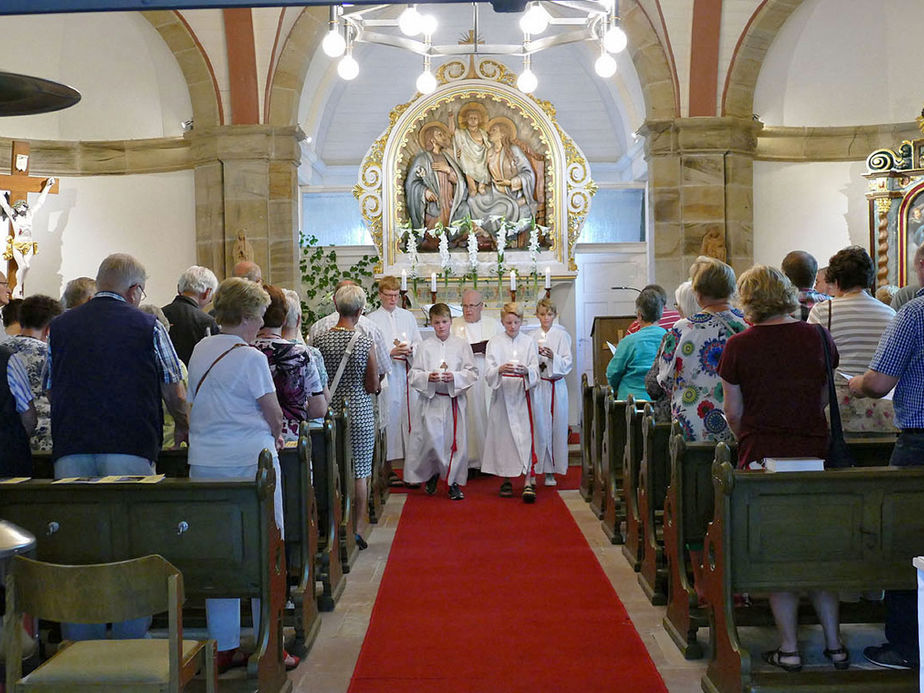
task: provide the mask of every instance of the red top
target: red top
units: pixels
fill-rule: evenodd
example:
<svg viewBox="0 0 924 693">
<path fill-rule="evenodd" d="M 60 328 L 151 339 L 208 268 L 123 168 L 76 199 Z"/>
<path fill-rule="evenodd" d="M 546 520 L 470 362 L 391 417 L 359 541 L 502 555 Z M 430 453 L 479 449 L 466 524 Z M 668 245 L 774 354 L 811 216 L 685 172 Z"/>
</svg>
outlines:
<svg viewBox="0 0 924 693">
<path fill-rule="evenodd" d="M 719 364 L 718 373 L 722 379 L 741 388 L 743 401 L 742 433 L 738 441 L 739 469 L 767 457 L 787 457 L 806 456 L 826 458 L 829 430 L 824 413 L 827 377 L 822 341 L 817 327 L 800 321 L 773 325 L 756 325 L 728 339 Z M 829 334 L 824 331 L 832 357 L 832 368 L 838 365 L 837 350 Z"/>
<path fill-rule="evenodd" d="M 661 319 L 656 324 L 666 330 L 670 330 L 676 322 L 683 318 L 680 313 L 674 310 L 664 310 Z M 635 319 L 626 330 L 625 334 L 628 335 L 636 332 L 641 328 L 641 324 L 638 319 Z"/>
</svg>

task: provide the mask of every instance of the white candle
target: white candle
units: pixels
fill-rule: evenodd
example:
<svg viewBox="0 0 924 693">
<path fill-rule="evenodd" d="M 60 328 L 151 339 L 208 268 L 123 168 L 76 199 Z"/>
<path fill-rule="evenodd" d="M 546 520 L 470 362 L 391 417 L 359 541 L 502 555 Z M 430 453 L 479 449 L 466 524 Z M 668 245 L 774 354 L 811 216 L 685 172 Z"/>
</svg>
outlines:
<svg viewBox="0 0 924 693">
<path fill-rule="evenodd" d="M 509 362 L 515 366 L 519 364 L 518 356 L 518 352 L 515 348 L 513 352 L 513 356 Z"/>
<path fill-rule="evenodd" d="M 407 291 L 407 271 L 402 268 L 401 277 L 401 291 Z M 548 283 L 548 277 L 547 280 Z"/>
<path fill-rule="evenodd" d="M 510 273 L 510 291 L 516 292 L 517 288 L 517 282 L 516 271 L 512 269 Z"/>
<path fill-rule="evenodd" d="M 436 293 L 437 291 L 437 275 L 434 271 L 431 274 L 431 292 Z"/>
<path fill-rule="evenodd" d="M 550 267 L 545 267 L 545 289 L 551 289 L 551 274 Z"/>
</svg>

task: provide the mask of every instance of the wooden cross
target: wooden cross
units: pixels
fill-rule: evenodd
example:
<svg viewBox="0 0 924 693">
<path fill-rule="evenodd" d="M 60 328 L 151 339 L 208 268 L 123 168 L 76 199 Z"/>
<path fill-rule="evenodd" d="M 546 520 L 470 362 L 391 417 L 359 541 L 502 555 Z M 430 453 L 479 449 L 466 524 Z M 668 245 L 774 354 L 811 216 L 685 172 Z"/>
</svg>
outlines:
<svg viewBox="0 0 924 693">
<path fill-rule="evenodd" d="M 33 177 L 29 175 L 29 167 L 30 151 L 29 144 L 25 142 L 14 141 L 12 145 L 11 168 L 11 174 L 0 174 L 0 191 L 5 190 L 9 191 L 9 203 L 11 207 L 18 201 L 23 200 L 28 202 L 28 193 L 37 193 L 41 192 L 47 179 L 46 177 Z M 16 285 L 16 276 L 17 266 L 15 260 L 8 260 L 7 279 L 11 291 Z M 49 190 L 49 194 L 57 194 L 59 190 L 59 180 Z M 8 236 L 12 238 L 15 233 L 12 223 L 8 223 Z"/>
</svg>

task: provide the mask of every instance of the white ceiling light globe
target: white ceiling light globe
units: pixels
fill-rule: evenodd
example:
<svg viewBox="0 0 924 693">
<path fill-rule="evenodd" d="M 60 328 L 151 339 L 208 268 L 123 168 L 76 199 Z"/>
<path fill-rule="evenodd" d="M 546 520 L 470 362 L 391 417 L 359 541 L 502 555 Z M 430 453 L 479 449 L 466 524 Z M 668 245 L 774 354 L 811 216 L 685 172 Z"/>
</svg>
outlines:
<svg viewBox="0 0 924 693">
<path fill-rule="evenodd" d="M 618 26 L 613 26 L 603 35 L 603 43 L 604 47 L 608 52 L 616 54 L 624 50 L 627 46 L 628 40 L 625 31 Z"/>
<path fill-rule="evenodd" d="M 537 88 L 538 84 L 537 78 L 530 68 L 526 68 L 519 76 L 517 80 L 517 86 L 519 90 L 525 93 L 531 93 Z"/>
<path fill-rule="evenodd" d="M 421 33 L 422 27 L 421 28 L 422 20 L 421 16 L 414 5 L 410 5 L 400 14 L 398 22 L 400 31 L 407 36 L 414 36 Z"/>
<path fill-rule="evenodd" d="M 339 76 L 343 79 L 349 81 L 355 79 L 359 71 L 359 66 L 356 60 L 350 54 L 346 54 L 338 63 L 337 70 Z"/>
<path fill-rule="evenodd" d="M 600 3 L 607 12 L 611 12 L 614 8 L 615 4 L 615 0 L 600 0 Z"/>
<path fill-rule="evenodd" d="M 432 36 L 436 31 L 438 24 L 436 17 L 430 13 L 426 15 L 420 15 L 420 28 L 422 33 L 426 36 Z"/>
<path fill-rule="evenodd" d="M 431 71 L 427 70 L 420 74 L 416 81 L 416 87 L 419 92 L 423 94 L 430 94 L 436 89 L 437 83 L 435 78 Z"/>
<path fill-rule="evenodd" d="M 603 78 L 610 78 L 617 72 L 617 62 L 612 56 L 607 53 L 603 53 L 595 62 L 594 69 L 599 76 Z"/>
<path fill-rule="evenodd" d="M 322 49 L 328 57 L 335 58 L 343 55 L 346 47 L 346 43 L 341 33 L 336 28 L 332 28 L 324 38 L 322 42 Z"/>
<path fill-rule="evenodd" d="M 537 2 L 531 5 L 520 20 L 520 26 L 524 33 L 533 34 L 539 34 L 545 31 L 549 25 L 550 17 L 547 11 Z"/>
</svg>

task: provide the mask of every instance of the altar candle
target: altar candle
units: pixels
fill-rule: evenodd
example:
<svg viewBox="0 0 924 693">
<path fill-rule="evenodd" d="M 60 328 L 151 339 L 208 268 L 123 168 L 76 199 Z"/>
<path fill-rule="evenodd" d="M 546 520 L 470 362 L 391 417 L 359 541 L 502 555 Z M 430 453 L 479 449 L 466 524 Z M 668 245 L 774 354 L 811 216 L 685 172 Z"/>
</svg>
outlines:
<svg viewBox="0 0 924 693">
<path fill-rule="evenodd" d="M 431 274 L 431 289 L 430 289 L 432 293 L 436 293 L 437 291 L 437 275 L 434 271 Z"/>
<path fill-rule="evenodd" d="M 518 356 L 518 352 L 515 348 L 513 352 L 513 356 L 509 362 L 515 366 L 519 364 Z"/>
<path fill-rule="evenodd" d="M 545 267 L 545 284 L 544 289 L 551 289 L 551 274 L 550 267 Z"/>
<path fill-rule="evenodd" d="M 517 282 L 516 271 L 512 269 L 510 273 L 510 291 L 516 292 L 517 288 Z"/>
<path fill-rule="evenodd" d="M 401 341 L 402 345 L 406 345 L 407 343 L 407 336 L 406 332 L 402 332 L 401 335 Z"/>
<path fill-rule="evenodd" d="M 401 291 L 407 291 L 407 274 L 406 270 L 402 269 L 401 276 Z M 548 277 L 547 280 L 548 283 Z"/>
</svg>

